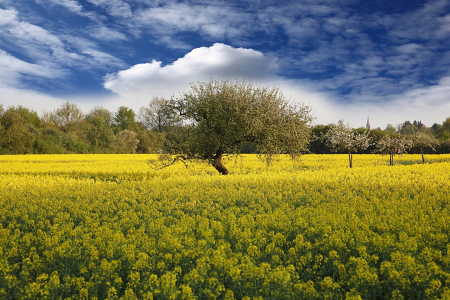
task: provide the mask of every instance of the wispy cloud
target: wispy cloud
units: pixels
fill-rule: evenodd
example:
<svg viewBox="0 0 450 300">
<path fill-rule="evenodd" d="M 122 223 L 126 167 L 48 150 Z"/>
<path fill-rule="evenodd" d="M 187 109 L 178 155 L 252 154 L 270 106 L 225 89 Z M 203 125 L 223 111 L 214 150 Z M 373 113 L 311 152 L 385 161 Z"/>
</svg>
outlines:
<svg viewBox="0 0 450 300">
<path fill-rule="evenodd" d="M 132 16 L 132 12 L 130 4 L 128 2 L 120 0 L 86 0 L 89 2 L 95 5 L 105 9 L 108 13 L 109 15 L 124 18 L 128 18 Z"/>
<path fill-rule="evenodd" d="M 54 78 L 67 75 L 65 71 L 61 69 L 57 69 L 50 67 L 42 65 L 32 64 L 18 59 L 2 50 L 0 50 L 0 85 L 5 86 L 24 86 L 20 81 L 20 76 L 29 76 L 49 78 Z"/>
<path fill-rule="evenodd" d="M 76 0 L 35 0 L 36 2 L 37 3 L 47 8 L 52 7 L 62 7 L 68 10 L 68 11 L 77 15 L 89 18 L 93 20 L 99 20 L 99 16 L 95 13 L 94 12 L 86 11 L 80 3 Z"/>
<path fill-rule="evenodd" d="M 158 34 L 165 35 L 173 35 L 182 32 L 198 32 L 206 38 L 218 39 L 218 40 L 239 38 L 251 34 L 256 28 L 254 28 L 256 15 L 240 11 L 235 10 L 228 6 L 223 4 L 219 5 L 190 5 L 183 3 L 175 3 L 161 7 L 152 7 L 136 11 L 135 23 L 141 26 L 151 26 L 152 29 L 156 29 Z"/>
<path fill-rule="evenodd" d="M 99 25 L 99 26 L 92 27 L 87 29 L 89 35 L 97 39 L 106 41 L 123 40 L 127 40 L 127 38 L 125 34 L 121 32 L 107 27 L 103 25 Z"/>
<path fill-rule="evenodd" d="M 30 75 L 36 76 L 40 75 L 34 70 L 41 69 L 45 69 L 45 77 L 52 77 L 49 73 L 53 72 L 56 77 L 69 74 L 69 68 L 90 69 L 94 64 L 96 68 L 119 67 L 125 67 L 124 63 L 119 59 L 98 49 L 95 43 L 75 36 L 60 35 L 58 36 L 39 26 L 20 20 L 15 10 L 0 10 L 0 35 L 2 36 L 4 49 L 3 53 L 20 51 L 24 58 L 20 59 L 16 58 L 10 54 L 7 55 L 9 61 L 16 61 L 15 65 L 23 67 L 16 74 L 27 75 L 27 69 Z M 35 68 L 23 68 L 24 65 L 31 66 Z M 106 30 L 105 32 L 110 34 L 115 31 L 110 31 Z M 119 35 L 118 38 L 125 38 Z M 115 33 L 117 38 L 118 33 Z"/>
</svg>

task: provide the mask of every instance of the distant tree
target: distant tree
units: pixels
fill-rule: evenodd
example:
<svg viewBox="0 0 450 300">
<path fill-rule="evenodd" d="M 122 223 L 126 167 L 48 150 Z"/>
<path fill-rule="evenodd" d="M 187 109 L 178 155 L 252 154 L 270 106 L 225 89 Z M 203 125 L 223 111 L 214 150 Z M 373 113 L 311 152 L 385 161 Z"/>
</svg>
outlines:
<svg viewBox="0 0 450 300">
<path fill-rule="evenodd" d="M 65 153 L 66 150 L 62 144 L 63 140 L 64 133 L 55 127 L 45 127 L 40 130 L 40 134 L 38 136 L 35 141 L 34 148 L 34 153 L 39 154 L 60 154 Z"/>
<path fill-rule="evenodd" d="M 370 144 L 369 130 L 363 130 L 365 132 L 359 133 L 355 130 L 351 128 L 349 124 L 344 124 L 344 120 L 340 120 L 337 124 L 330 125 L 330 129 L 321 137 L 325 142 L 327 146 L 335 152 L 342 151 L 349 154 L 349 165 L 351 169 L 353 166 L 353 154 L 359 150 L 364 150 L 368 148 Z"/>
<path fill-rule="evenodd" d="M 88 113 L 85 118 L 86 124 L 84 131 L 86 139 L 88 140 L 95 151 L 104 150 L 110 147 L 111 142 L 114 140 L 114 134 L 113 130 L 111 126 L 112 116 L 111 112 L 106 109 L 102 107 L 96 107 Z"/>
<path fill-rule="evenodd" d="M 9 108 L 13 110 L 23 117 L 26 123 L 33 127 L 37 128 L 41 127 L 41 121 L 37 113 L 34 111 L 19 105 L 18 107 L 10 107 L 12 108 Z"/>
<path fill-rule="evenodd" d="M 26 122 L 26 120 L 18 113 L 14 107 L 7 109 L 2 115 L 0 130 L 0 134 L 2 142 L 2 147 L 6 149 L 9 153 L 13 154 L 17 154 L 32 153 L 32 146 L 34 142 L 35 136 L 34 132 Z"/>
<path fill-rule="evenodd" d="M 273 88 L 258 86 L 248 82 L 230 81 L 217 81 L 201 82 L 192 85 L 190 90 L 181 94 L 179 98 L 173 100 L 171 104 L 179 113 L 186 125 L 180 127 L 176 127 L 166 135 L 165 148 L 168 153 L 177 155 L 173 162 L 177 160 L 199 159 L 208 161 L 223 175 L 230 174 L 222 162 L 223 154 L 239 153 L 245 143 L 253 143 L 257 153 L 269 163 L 274 154 L 289 154 L 294 158 L 307 150 L 307 146 L 310 139 L 309 125 L 312 120 L 309 107 L 302 104 L 298 105 L 289 104 L 278 88 Z"/>
<path fill-rule="evenodd" d="M 58 126 L 55 114 L 53 111 L 48 111 L 44 110 L 42 115 L 41 117 L 41 121 L 46 128 L 51 128 L 49 127 L 58 128 L 59 130 L 59 126 Z"/>
<path fill-rule="evenodd" d="M 137 133 L 126 129 L 121 131 L 116 134 L 116 138 L 114 143 L 118 152 L 121 153 L 135 153 L 138 145 L 139 141 L 137 138 Z"/>
<path fill-rule="evenodd" d="M 330 125 L 317 125 L 311 128 L 311 140 L 309 145 L 309 149 L 311 153 L 320 154 L 327 154 L 332 152 L 321 137 L 322 136 L 330 129 Z"/>
<path fill-rule="evenodd" d="M 147 107 L 141 107 L 139 113 L 138 118 L 141 123 L 148 129 L 158 132 L 166 132 L 170 130 L 173 126 L 179 126 L 181 119 L 179 115 L 170 105 L 169 101 L 164 98 L 154 97 L 148 105 Z"/>
<path fill-rule="evenodd" d="M 101 116 L 95 115 L 87 118 L 87 123 L 84 133 L 85 131 L 86 138 L 91 144 L 95 149 L 104 148 L 109 148 L 110 144 L 113 140 L 114 136 L 113 130 Z"/>
<path fill-rule="evenodd" d="M 440 154 L 446 154 L 450 153 L 450 139 L 447 139 L 447 140 L 440 142 L 440 143 L 436 148 L 436 152 Z"/>
<path fill-rule="evenodd" d="M 124 107 L 126 106 L 121 106 L 115 114 L 114 118 L 113 119 L 113 123 L 115 127 L 115 132 L 119 132 L 124 130 L 128 130 L 132 131 L 136 130 L 136 126 L 137 126 L 135 118 L 136 116 L 135 112 L 130 108 Z"/>
<path fill-rule="evenodd" d="M 420 121 L 418 121 L 414 120 L 413 123 L 413 125 L 417 127 L 419 130 L 423 127 L 426 126 Z"/>
<path fill-rule="evenodd" d="M 450 117 L 449 117 L 437 128 L 436 133 L 437 136 L 440 141 L 444 141 L 448 139 L 450 139 Z"/>
<path fill-rule="evenodd" d="M 162 151 L 165 138 L 165 134 L 160 132 L 156 132 L 151 130 L 147 130 L 144 128 L 140 128 L 137 132 L 137 139 L 139 140 L 139 144 L 137 146 L 136 153 L 161 153 Z"/>
<path fill-rule="evenodd" d="M 89 151 L 88 146 L 81 140 L 80 139 L 77 133 L 73 131 L 70 131 L 66 133 L 61 137 L 61 143 L 63 147 L 64 147 L 66 152 L 71 153 L 76 153 L 81 154 L 88 153 Z"/>
<path fill-rule="evenodd" d="M 433 137 L 429 135 L 419 132 L 418 132 L 414 135 L 413 140 L 413 142 L 415 147 L 419 148 L 422 156 L 422 161 L 425 165 L 424 150 L 428 148 L 432 150 L 432 151 L 436 151 L 436 146 L 438 146 L 439 142 Z"/>
<path fill-rule="evenodd" d="M 420 129 L 415 125 L 413 124 L 409 121 L 405 121 L 404 123 L 398 125 L 397 127 L 397 131 L 399 134 L 406 135 L 412 135 Z"/>
<path fill-rule="evenodd" d="M 105 125 L 111 126 L 113 117 L 111 112 L 107 109 L 101 106 L 96 106 L 85 116 L 86 120 L 90 121 L 89 120 L 89 119 L 97 116 L 103 118 Z"/>
<path fill-rule="evenodd" d="M 434 123 L 431 127 L 431 128 L 433 131 L 433 133 L 437 133 L 438 130 L 441 125 L 436 123 Z"/>
<path fill-rule="evenodd" d="M 391 134 L 394 134 L 396 131 L 396 129 L 393 125 L 389 124 L 388 124 L 385 129 L 385 131 Z"/>
<path fill-rule="evenodd" d="M 360 152 L 368 154 L 369 153 L 373 153 L 376 149 L 376 145 L 377 141 L 381 140 L 384 136 L 389 135 L 393 135 L 396 133 L 390 133 L 380 129 L 381 128 L 377 128 L 375 129 L 371 129 L 369 132 L 370 144 L 368 148 L 365 150 Z M 360 133 L 363 133 L 361 132 L 357 131 Z"/>
<path fill-rule="evenodd" d="M 59 108 L 54 111 L 53 116 L 49 116 L 50 122 L 54 122 L 56 125 L 58 127 L 66 133 L 73 131 L 80 131 L 81 123 L 84 118 L 82 111 L 78 108 L 76 104 L 67 101 L 62 104 Z"/>
<path fill-rule="evenodd" d="M 401 155 L 405 153 L 414 146 L 413 141 L 409 138 L 402 137 L 398 138 L 386 136 L 377 142 L 377 147 L 376 152 L 386 155 L 389 154 L 390 156 L 390 166 L 394 166 L 394 155 Z"/>
</svg>

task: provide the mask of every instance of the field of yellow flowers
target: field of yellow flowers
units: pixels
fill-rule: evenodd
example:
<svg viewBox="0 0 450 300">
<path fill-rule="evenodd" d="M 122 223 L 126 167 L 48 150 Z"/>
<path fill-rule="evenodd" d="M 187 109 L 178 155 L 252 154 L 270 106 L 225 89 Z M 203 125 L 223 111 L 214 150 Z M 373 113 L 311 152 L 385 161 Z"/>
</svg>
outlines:
<svg viewBox="0 0 450 300">
<path fill-rule="evenodd" d="M 395 160 L 396 165 L 390 168 L 388 157 L 379 155 L 354 155 L 354 169 L 349 169 L 347 155 L 305 155 L 295 162 L 286 156 L 279 156 L 269 167 L 252 155 L 225 158 L 225 164 L 233 175 L 221 177 L 213 167 L 198 163 L 188 166 L 179 164 L 160 170 L 152 169 L 146 162 L 157 157 L 152 155 L 26 155 L 22 156 L 0 156 L 0 299 L 450 299 L 450 155 L 427 155 L 428 164 L 422 165 L 420 155 L 406 155 Z"/>
</svg>

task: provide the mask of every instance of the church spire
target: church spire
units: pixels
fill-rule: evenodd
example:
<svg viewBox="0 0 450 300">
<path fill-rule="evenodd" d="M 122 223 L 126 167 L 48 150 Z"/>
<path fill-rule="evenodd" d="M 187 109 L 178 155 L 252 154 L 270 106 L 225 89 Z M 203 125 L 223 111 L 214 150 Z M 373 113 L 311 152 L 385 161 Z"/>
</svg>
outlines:
<svg viewBox="0 0 450 300">
<path fill-rule="evenodd" d="M 370 126 L 369 117 L 367 119 L 366 129 L 370 130 Z"/>
</svg>

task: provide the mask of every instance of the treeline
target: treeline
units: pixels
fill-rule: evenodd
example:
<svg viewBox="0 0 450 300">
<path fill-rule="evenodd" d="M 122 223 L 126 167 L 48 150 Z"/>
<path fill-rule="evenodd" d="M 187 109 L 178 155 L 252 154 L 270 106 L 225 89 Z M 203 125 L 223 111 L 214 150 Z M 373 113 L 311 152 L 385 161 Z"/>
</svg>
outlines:
<svg viewBox="0 0 450 300">
<path fill-rule="evenodd" d="M 162 147 L 164 140 L 164 134 L 147 129 L 143 123 L 137 120 L 136 114 L 132 109 L 122 106 L 114 113 L 102 107 L 95 107 L 85 115 L 74 103 L 66 102 L 56 110 L 44 112 L 41 118 L 36 112 L 21 106 L 5 108 L 0 104 L 0 154 L 36 154 L 91 153 L 157 153 Z"/>
<path fill-rule="evenodd" d="M 430 127 L 425 126 L 421 121 L 414 120 L 413 123 L 407 121 L 395 127 L 389 123 L 385 129 L 378 128 L 367 130 L 366 128 L 362 127 L 354 129 L 356 133 L 362 134 L 368 131 L 368 136 L 371 142 L 367 149 L 355 151 L 357 153 L 362 154 L 377 153 L 377 143 L 387 137 L 397 139 L 402 137 L 411 138 L 418 133 L 431 139 L 435 139 L 436 145 L 435 147 L 431 147 L 421 148 L 419 144 L 414 145 L 407 153 L 419 154 L 422 152 L 429 154 L 433 153 L 440 154 L 450 153 L 450 138 L 449 134 L 450 130 L 450 116 L 441 124 L 435 123 Z M 310 152 L 317 154 L 329 154 L 336 153 L 326 142 L 324 139 L 318 138 L 324 135 L 334 126 L 332 125 L 317 125 L 311 128 L 312 135 L 317 138 L 313 138 L 310 143 Z M 338 153 L 346 153 L 345 151 L 337 152 Z"/>
<path fill-rule="evenodd" d="M 74 103 L 66 102 L 53 111 L 46 111 L 40 116 L 34 111 L 21 106 L 4 108 L 0 103 L 0 154 L 48 154 L 81 153 L 163 153 L 165 135 L 182 126 L 179 116 L 170 106 L 168 101 L 162 98 L 154 98 L 147 107 L 143 107 L 136 113 L 130 108 L 120 106 L 116 112 L 112 112 L 102 107 L 95 107 L 85 115 Z M 373 153 L 376 149 L 376 142 L 388 136 L 392 137 L 411 136 L 419 132 L 436 139 L 438 143 L 434 150 L 430 148 L 426 149 L 424 153 L 450 153 L 450 116 L 441 124 L 434 123 L 431 127 L 427 127 L 420 121 L 406 121 L 396 127 L 389 124 L 384 130 L 379 128 L 369 130 L 369 136 L 373 143 L 366 149 L 355 153 Z M 311 128 L 312 138 L 309 147 L 310 153 L 321 154 L 337 153 L 327 145 L 323 139 L 317 138 L 326 134 L 331 125 L 317 125 Z M 242 144 L 241 153 L 254 153 L 254 148 L 252 144 Z M 421 153 L 421 149 L 414 147 L 408 153 Z M 363 133 L 367 130 L 362 127 L 354 130 L 359 133 Z"/>
</svg>

